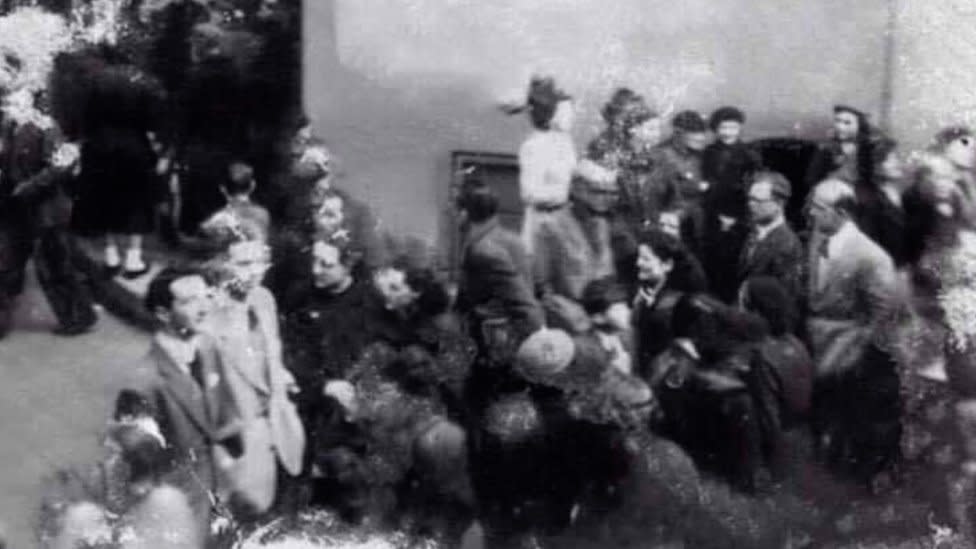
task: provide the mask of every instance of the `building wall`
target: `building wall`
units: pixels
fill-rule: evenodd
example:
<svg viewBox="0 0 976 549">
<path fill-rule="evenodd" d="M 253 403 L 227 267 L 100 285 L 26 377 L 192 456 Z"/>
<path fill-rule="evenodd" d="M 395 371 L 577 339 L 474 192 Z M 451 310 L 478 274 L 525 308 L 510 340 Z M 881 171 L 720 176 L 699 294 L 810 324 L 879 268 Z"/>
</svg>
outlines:
<svg viewBox="0 0 976 549">
<path fill-rule="evenodd" d="M 551 74 L 579 100 L 580 119 L 575 134 L 581 148 L 600 128 L 599 109 L 615 86 L 627 85 L 646 95 L 666 115 L 687 107 L 707 111 L 726 103 L 738 105 L 749 113 L 749 136 L 790 135 L 818 137 L 824 134 L 831 104 L 845 101 L 876 113 L 881 107 L 886 0 L 779 0 L 770 3 L 751 0 L 685 0 L 679 3 L 651 0 L 305 0 L 305 103 L 319 133 L 332 145 L 344 168 L 343 185 L 371 202 L 389 229 L 437 240 L 453 230 L 443 217 L 450 178 L 449 152 L 458 149 L 513 153 L 529 128 L 525 117 L 507 117 L 498 110 L 499 102 L 522 99 L 529 75 L 537 71 Z"/>
<path fill-rule="evenodd" d="M 895 10 L 895 30 L 893 38 L 892 111 L 893 133 L 907 147 L 925 146 L 939 128 L 954 124 L 976 125 L 976 47 L 976 4 L 970 0 L 947 0 L 936 2 L 924 0 L 893 0 Z"/>
</svg>

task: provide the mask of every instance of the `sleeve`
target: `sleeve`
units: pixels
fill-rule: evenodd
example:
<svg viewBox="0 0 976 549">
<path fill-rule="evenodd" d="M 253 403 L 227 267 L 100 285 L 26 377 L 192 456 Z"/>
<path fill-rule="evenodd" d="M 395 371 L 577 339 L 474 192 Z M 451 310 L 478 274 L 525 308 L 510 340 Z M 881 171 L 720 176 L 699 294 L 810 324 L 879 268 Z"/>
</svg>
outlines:
<svg viewBox="0 0 976 549">
<path fill-rule="evenodd" d="M 867 316 L 871 321 L 871 332 L 877 338 L 885 338 L 891 335 L 888 331 L 892 324 L 896 320 L 899 307 L 899 279 L 891 259 L 887 254 L 879 253 L 869 261 L 866 261 L 861 271 L 862 275 L 860 287 L 864 295 L 864 300 Z"/>
<path fill-rule="evenodd" d="M 473 254 L 472 259 L 472 266 L 481 276 L 487 294 L 494 296 L 501 301 L 507 317 L 524 329 L 526 334 L 532 333 L 543 327 L 543 317 L 542 312 L 528 285 L 518 270 L 512 258 L 499 249 L 492 249 L 483 254 Z"/>
<path fill-rule="evenodd" d="M 525 142 L 521 147 L 518 154 L 520 196 L 524 205 L 530 206 L 541 201 L 542 190 L 545 184 L 546 173 L 544 162 L 537 148 L 530 142 Z"/>
<path fill-rule="evenodd" d="M 792 238 L 785 241 L 781 251 L 774 256 L 771 268 L 771 273 L 776 279 L 780 280 L 790 295 L 800 297 L 803 293 L 804 288 L 803 283 L 804 279 L 805 259 L 804 249 L 798 239 Z"/>
</svg>

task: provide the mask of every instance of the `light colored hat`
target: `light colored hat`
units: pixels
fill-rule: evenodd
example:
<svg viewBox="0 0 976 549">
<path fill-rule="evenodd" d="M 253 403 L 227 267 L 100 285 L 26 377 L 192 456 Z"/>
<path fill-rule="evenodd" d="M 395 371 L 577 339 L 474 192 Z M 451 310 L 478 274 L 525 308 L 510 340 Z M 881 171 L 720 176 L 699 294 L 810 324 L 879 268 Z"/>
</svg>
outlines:
<svg viewBox="0 0 976 549">
<path fill-rule="evenodd" d="M 516 353 L 516 370 L 529 380 L 543 381 L 564 371 L 572 363 L 576 350 L 575 345 L 571 337 L 563 330 L 547 328 L 543 328 L 528 337 L 520 346 Z"/>
</svg>

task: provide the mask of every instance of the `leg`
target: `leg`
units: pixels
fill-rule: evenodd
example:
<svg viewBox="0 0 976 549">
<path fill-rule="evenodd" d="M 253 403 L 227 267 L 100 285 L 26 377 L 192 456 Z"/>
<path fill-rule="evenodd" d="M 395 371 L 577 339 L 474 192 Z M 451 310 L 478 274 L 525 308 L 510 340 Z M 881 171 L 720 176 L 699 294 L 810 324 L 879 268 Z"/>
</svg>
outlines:
<svg viewBox="0 0 976 549">
<path fill-rule="evenodd" d="M 71 254 L 71 238 L 62 228 L 49 228 L 42 233 L 35 265 L 40 283 L 60 324 L 59 332 L 68 335 L 80 334 L 88 330 L 97 320 L 90 291 L 73 264 Z"/>
<path fill-rule="evenodd" d="M 138 234 L 131 234 L 127 236 L 128 240 L 124 261 L 124 276 L 127 278 L 136 278 L 148 272 L 149 268 L 143 259 L 142 248 L 143 236 Z"/>
</svg>

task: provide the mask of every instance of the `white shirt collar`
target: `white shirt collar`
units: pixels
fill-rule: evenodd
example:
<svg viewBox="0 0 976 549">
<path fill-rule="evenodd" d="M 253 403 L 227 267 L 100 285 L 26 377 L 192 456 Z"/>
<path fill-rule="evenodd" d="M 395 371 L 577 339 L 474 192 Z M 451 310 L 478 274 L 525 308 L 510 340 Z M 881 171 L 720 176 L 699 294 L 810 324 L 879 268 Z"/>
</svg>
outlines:
<svg viewBox="0 0 976 549">
<path fill-rule="evenodd" d="M 179 368 L 186 373 L 190 374 L 190 364 L 194 359 L 199 346 L 198 336 L 194 336 L 186 340 L 179 338 L 165 332 L 158 332 L 155 337 L 155 341 L 160 347 Z"/>
<path fill-rule="evenodd" d="M 834 234 L 829 238 L 828 249 L 828 253 L 830 257 L 835 257 L 842 249 L 847 242 L 854 236 L 857 231 L 855 224 L 850 221 L 846 221 L 835 234 Z"/>
<path fill-rule="evenodd" d="M 763 240 L 772 232 L 780 226 L 784 224 L 786 219 L 781 215 L 772 222 L 766 225 L 762 225 L 756 224 L 757 242 Z"/>
<path fill-rule="evenodd" d="M 902 196 L 898 189 L 891 185 L 882 185 L 881 188 L 882 191 L 891 203 L 901 208 L 902 202 Z"/>
<path fill-rule="evenodd" d="M 692 358 L 696 360 L 700 360 L 700 356 L 694 343 L 694 342 L 689 339 L 683 338 L 678 338 L 674 340 L 674 344 L 680 348 Z"/>
</svg>

